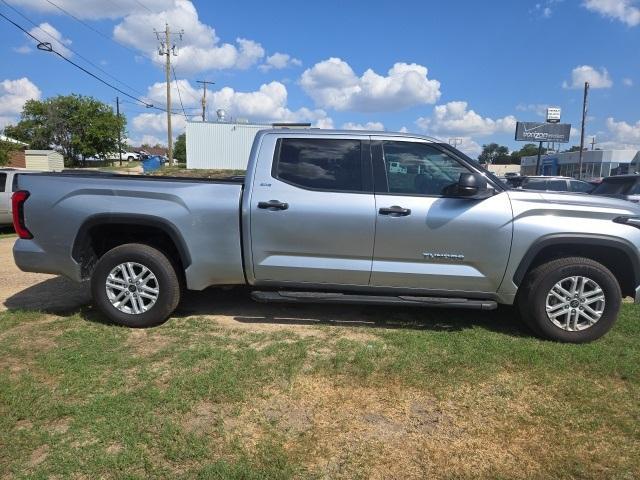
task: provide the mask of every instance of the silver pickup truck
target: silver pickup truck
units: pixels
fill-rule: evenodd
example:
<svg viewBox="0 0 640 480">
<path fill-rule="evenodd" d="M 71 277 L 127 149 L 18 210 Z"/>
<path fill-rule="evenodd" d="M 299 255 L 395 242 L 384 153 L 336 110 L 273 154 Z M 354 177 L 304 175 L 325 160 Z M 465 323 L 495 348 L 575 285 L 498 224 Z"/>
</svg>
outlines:
<svg viewBox="0 0 640 480">
<path fill-rule="evenodd" d="M 211 286 L 249 285 L 258 301 L 384 304 L 492 310 L 499 304 L 517 304 L 525 321 L 538 335 L 565 342 L 586 342 L 604 335 L 616 321 L 623 295 L 640 300 L 640 207 L 629 202 L 592 196 L 511 190 L 462 153 L 433 139 L 407 134 L 368 132 L 275 129 L 262 131 L 255 138 L 245 178 L 224 180 L 51 174 L 19 176 L 14 223 L 20 238 L 13 247 L 16 264 L 25 271 L 61 274 L 79 282 L 90 279 L 94 303 L 112 322 L 140 328 L 164 322 L 179 303 L 182 289 L 201 290 Z"/>
</svg>

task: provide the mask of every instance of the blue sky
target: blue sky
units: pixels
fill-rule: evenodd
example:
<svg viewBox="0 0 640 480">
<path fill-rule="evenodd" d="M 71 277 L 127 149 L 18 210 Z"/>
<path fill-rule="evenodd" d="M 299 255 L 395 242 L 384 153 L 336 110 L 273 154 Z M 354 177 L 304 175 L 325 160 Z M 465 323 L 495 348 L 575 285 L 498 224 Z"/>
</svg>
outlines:
<svg viewBox="0 0 640 480">
<path fill-rule="evenodd" d="M 394 131 L 402 129 L 445 138 L 462 137 L 464 150 L 476 155 L 481 144 L 496 141 L 517 149 L 513 134 L 515 120 L 539 120 L 546 104 L 563 107 L 563 120 L 579 129 L 583 81 L 590 80 L 592 87 L 587 133 L 596 136 L 599 147 L 640 147 L 640 2 L 633 0 L 585 0 L 402 2 L 375 1 L 351 2 L 328 0 L 312 3 L 296 1 L 262 2 L 238 2 L 163 0 L 5 0 L 38 27 L 1 2 L 0 11 L 73 60 L 146 102 L 164 106 L 164 74 L 153 29 L 162 29 L 166 20 L 174 30 L 185 29 L 175 62 L 177 82 L 188 117 L 197 116 L 201 89 L 196 80 L 214 80 L 208 107 L 212 117 L 216 108 L 224 108 L 232 117 L 260 121 L 307 121 L 322 127 L 370 127 Z M 0 65 L 0 126 L 16 120 L 24 100 L 78 92 L 114 104 L 116 93 L 50 53 L 35 50 L 31 40 L 0 18 L 3 61 Z M 164 115 L 138 104 L 124 103 L 130 141 L 166 142 Z M 185 116 L 181 113 L 174 116 L 177 134 L 184 128 Z M 86 58 L 128 86 L 117 83 L 81 57 Z M 173 109 L 180 110 L 175 81 Z M 56 5 L 78 18 L 85 24 L 62 12 Z"/>
</svg>

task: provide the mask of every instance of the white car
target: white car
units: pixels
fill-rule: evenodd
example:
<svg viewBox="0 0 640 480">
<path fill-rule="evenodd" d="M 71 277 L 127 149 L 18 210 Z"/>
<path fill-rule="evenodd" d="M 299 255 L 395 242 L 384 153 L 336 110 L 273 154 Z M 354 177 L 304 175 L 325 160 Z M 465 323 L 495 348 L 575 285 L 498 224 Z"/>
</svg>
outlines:
<svg viewBox="0 0 640 480">
<path fill-rule="evenodd" d="M 0 168 L 0 226 L 3 226 L 12 224 L 12 204 L 11 200 L 12 194 L 15 190 L 17 185 L 16 178 L 16 174 L 33 173 L 37 172 L 27 170 L 8 168 Z"/>
<path fill-rule="evenodd" d="M 138 161 L 140 158 L 140 154 L 136 152 L 124 151 L 123 150 L 121 158 L 119 152 L 104 155 L 106 160 L 120 160 L 120 158 L 125 161 Z"/>
</svg>

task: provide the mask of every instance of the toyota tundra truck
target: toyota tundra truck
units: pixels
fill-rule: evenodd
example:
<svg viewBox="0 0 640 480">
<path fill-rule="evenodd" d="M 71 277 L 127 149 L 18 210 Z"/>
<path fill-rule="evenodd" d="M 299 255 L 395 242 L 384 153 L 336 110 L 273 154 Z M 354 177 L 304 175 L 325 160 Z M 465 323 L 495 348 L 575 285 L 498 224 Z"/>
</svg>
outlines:
<svg viewBox="0 0 640 480">
<path fill-rule="evenodd" d="M 253 299 L 264 302 L 303 302 L 414 306 L 492 310 L 500 304 L 517 305 L 525 322 L 540 336 L 559 341 L 580 343 L 600 338 L 614 325 L 624 296 L 640 301 L 640 208 L 631 202 L 594 196 L 509 189 L 495 177 L 456 149 L 427 137 L 398 133 L 279 129 L 261 130 L 254 140 L 245 178 L 211 179 L 51 173 L 20 176 L 13 198 L 14 226 L 19 236 L 13 251 L 16 264 L 24 271 L 60 274 L 78 282 L 90 281 L 94 305 L 112 322 L 133 327 L 148 327 L 165 321 L 177 307 L 184 289 L 201 290 L 214 286 L 249 285 Z"/>
</svg>

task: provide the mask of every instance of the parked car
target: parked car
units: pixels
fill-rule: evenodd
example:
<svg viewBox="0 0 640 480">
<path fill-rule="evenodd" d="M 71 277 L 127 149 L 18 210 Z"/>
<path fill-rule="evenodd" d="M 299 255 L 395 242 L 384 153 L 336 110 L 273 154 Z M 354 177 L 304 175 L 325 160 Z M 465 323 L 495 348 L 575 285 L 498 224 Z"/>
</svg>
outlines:
<svg viewBox="0 0 640 480">
<path fill-rule="evenodd" d="M 640 202 L 640 175 L 627 175 L 607 177 L 591 192 L 594 195 L 608 196 L 608 197 L 624 199 L 630 201 L 638 203 Z"/>
<path fill-rule="evenodd" d="M 568 177 L 538 176 L 522 177 L 520 188 L 524 189 L 554 192 L 590 193 L 594 189 L 594 185 L 588 182 L 583 181 Z"/>
<path fill-rule="evenodd" d="M 135 152 L 127 151 L 122 151 L 122 158 L 119 153 L 120 152 L 110 153 L 105 155 L 105 159 L 111 161 L 115 161 L 120 160 L 120 157 L 124 161 L 128 161 L 128 162 L 140 160 L 140 154 Z"/>
<path fill-rule="evenodd" d="M 12 225 L 12 204 L 11 199 L 12 193 L 17 189 L 17 173 L 31 173 L 32 171 L 14 169 L 12 168 L 0 168 L 0 226 Z"/>
<path fill-rule="evenodd" d="M 183 288 L 199 291 L 211 286 L 249 285 L 255 300 L 266 302 L 307 302 L 460 308 L 493 310 L 500 304 L 517 304 L 526 322 L 542 337 L 569 342 L 587 342 L 603 336 L 616 321 L 623 296 L 632 296 L 640 304 L 640 207 L 629 202 L 595 196 L 509 190 L 494 176 L 453 147 L 416 135 L 369 132 L 273 129 L 256 134 L 245 179 L 206 179 L 159 177 L 47 174 L 19 176 L 14 223 L 19 237 L 13 251 L 16 264 L 24 271 L 62 274 L 76 281 L 90 280 L 94 304 L 110 321 L 133 327 L 145 327 L 165 321 L 179 303 Z M 407 170 L 391 172 L 394 161 Z"/>
<path fill-rule="evenodd" d="M 522 184 L 522 183 L 526 177 L 513 175 L 509 176 L 505 175 L 505 176 L 500 178 L 502 182 L 506 185 L 511 188 L 520 188 Z"/>
</svg>

